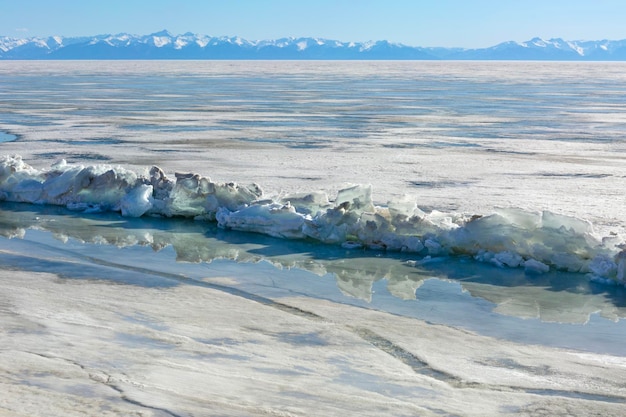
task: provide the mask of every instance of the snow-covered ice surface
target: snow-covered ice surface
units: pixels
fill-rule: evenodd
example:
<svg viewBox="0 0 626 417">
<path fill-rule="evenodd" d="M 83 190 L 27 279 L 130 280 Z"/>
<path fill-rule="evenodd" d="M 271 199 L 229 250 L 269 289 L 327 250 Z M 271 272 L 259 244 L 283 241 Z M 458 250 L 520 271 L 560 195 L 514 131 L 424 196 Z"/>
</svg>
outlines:
<svg viewBox="0 0 626 417">
<path fill-rule="evenodd" d="M 31 206 L 9 205 L 2 209 L 0 251 L 1 336 L 0 341 L 0 409 L 12 415 L 152 415 L 156 416 L 343 415 L 565 415 L 622 415 L 626 401 L 623 321 L 614 322 L 626 315 L 620 286 L 585 288 L 584 280 L 571 284 L 554 273 L 540 282 L 523 282 L 523 275 L 504 269 L 501 283 L 486 278 L 497 274 L 496 266 L 435 264 L 417 269 L 400 258 L 342 254 L 341 249 L 226 231 L 187 220 L 129 219 L 114 215 L 84 215 L 75 219 L 63 209 L 40 209 Z"/>
<path fill-rule="evenodd" d="M 0 71 L 0 185 L 1 343 L 0 411 L 26 415 L 242 415 L 623 415 L 626 398 L 625 276 L 624 157 L 624 65 L 615 63 L 221 62 L 1 62 Z"/>
<path fill-rule="evenodd" d="M 625 146 L 623 139 L 624 65 L 620 63 L 332 62 L 121 62 L 1 62 L 0 130 L 19 136 L 20 140 L 3 144 L 3 154 L 18 154 L 34 168 L 47 168 L 62 158 L 70 162 L 119 164 L 140 173 L 156 164 L 172 178 L 174 172 L 194 172 L 219 182 L 258 183 L 269 196 L 323 190 L 332 195 L 347 184 L 372 184 L 374 203 L 384 204 L 393 197 L 412 195 L 422 209 L 488 215 L 495 207 L 516 207 L 529 210 L 549 210 L 586 219 L 608 232 L 625 227 L 620 212 Z"/>
</svg>

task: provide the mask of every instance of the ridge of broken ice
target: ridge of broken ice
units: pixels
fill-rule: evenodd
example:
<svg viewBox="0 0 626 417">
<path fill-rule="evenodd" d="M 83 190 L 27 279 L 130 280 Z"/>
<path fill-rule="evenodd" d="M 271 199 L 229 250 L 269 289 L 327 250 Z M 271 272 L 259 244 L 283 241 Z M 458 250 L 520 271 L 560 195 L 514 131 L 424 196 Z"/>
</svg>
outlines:
<svg viewBox="0 0 626 417">
<path fill-rule="evenodd" d="M 356 185 L 340 190 L 332 202 L 323 191 L 264 200 L 262 189 L 256 184 L 245 186 L 234 183 L 218 183 L 198 174 L 176 174 L 173 181 L 158 167 L 153 167 L 146 176 L 127 169 L 103 165 L 71 165 L 61 161 L 44 170 L 38 170 L 25 163 L 20 156 L 5 156 L 0 159 L 0 201 L 58 205 L 74 210 L 88 212 L 116 211 L 127 217 L 154 215 L 169 217 L 180 216 L 217 222 L 218 226 L 228 229 L 260 233 L 280 238 L 301 239 L 309 238 L 324 243 L 343 245 L 348 248 L 363 247 L 415 253 L 429 258 L 453 255 L 466 255 L 504 267 L 521 267 L 531 274 L 541 274 L 551 268 L 589 274 L 592 279 L 626 284 L 626 251 L 623 238 L 616 236 L 601 238 L 595 236 L 592 225 L 584 220 L 547 211 L 531 212 L 516 208 L 498 209 L 487 215 L 470 215 L 432 211 L 427 213 L 418 208 L 418 202 L 408 197 L 390 202 L 384 208 L 373 204 L 371 185 Z"/>
</svg>

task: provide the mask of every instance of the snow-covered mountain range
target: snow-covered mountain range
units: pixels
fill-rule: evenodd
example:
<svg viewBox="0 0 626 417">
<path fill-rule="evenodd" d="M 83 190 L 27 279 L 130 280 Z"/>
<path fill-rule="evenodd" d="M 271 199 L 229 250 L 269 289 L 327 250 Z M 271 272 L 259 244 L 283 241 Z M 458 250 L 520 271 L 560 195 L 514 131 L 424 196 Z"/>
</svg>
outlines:
<svg viewBox="0 0 626 417">
<path fill-rule="evenodd" d="M 273 40 L 250 41 L 239 37 L 216 37 L 189 33 L 174 35 L 165 30 L 147 35 L 133 35 L 124 33 L 115 35 L 101 35 L 86 37 L 65 37 L 59 36 L 22 38 L 0 37 L 0 60 L 61 59 L 270 59 L 371 60 L 530 60 L 617 61 L 626 60 L 626 40 L 574 41 L 535 38 L 525 42 L 505 42 L 488 48 L 474 49 L 431 47 L 416 47 L 385 41 L 359 42 L 346 42 L 317 38 L 285 38 Z"/>
</svg>

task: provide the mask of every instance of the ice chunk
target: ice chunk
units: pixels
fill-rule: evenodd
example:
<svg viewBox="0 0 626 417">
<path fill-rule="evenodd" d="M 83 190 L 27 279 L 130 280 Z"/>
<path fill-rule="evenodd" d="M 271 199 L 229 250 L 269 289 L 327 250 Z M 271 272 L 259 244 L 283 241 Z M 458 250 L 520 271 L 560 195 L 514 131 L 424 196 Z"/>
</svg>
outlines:
<svg viewBox="0 0 626 417">
<path fill-rule="evenodd" d="M 523 263 L 523 258 L 519 254 L 508 251 L 498 253 L 494 255 L 493 261 L 500 266 L 505 266 L 515 268 L 519 266 Z"/>
<path fill-rule="evenodd" d="M 43 184 L 39 180 L 32 178 L 25 178 L 21 179 L 19 175 L 11 190 L 11 201 L 24 202 L 37 202 L 41 200 L 41 196 L 43 192 Z"/>
<path fill-rule="evenodd" d="M 393 251 L 414 252 L 421 252 L 424 248 L 422 242 L 418 236 L 413 236 L 399 235 L 395 233 L 391 232 L 383 233 L 379 240 L 380 243 L 385 249 Z"/>
<path fill-rule="evenodd" d="M 85 168 L 81 166 L 77 166 L 66 169 L 66 165 L 63 160 L 63 164 L 59 163 L 54 165 L 56 169 L 48 174 L 43 186 L 45 190 L 46 199 L 50 201 L 59 201 L 63 198 L 62 196 L 69 193 L 73 190 L 74 180 L 79 173 Z"/>
<path fill-rule="evenodd" d="M 303 233 L 307 236 L 325 243 L 342 243 L 348 240 L 361 240 L 356 236 L 361 230 L 360 220 L 362 214 L 367 212 L 371 213 L 376 211 L 371 199 L 371 186 L 354 186 L 339 191 L 335 207 L 319 213 L 311 219 L 307 219 L 303 228 Z M 373 228 L 374 224 L 369 226 Z"/>
<path fill-rule="evenodd" d="M 204 215 L 210 212 L 214 212 L 218 209 L 217 204 L 206 204 L 213 200 L 208 197 L 214 195 L 216 186 L 207 178 L 202 177 L 197 174 L 187 174 L 175 173 L 176 180 L 167 199 L 167 214 L 171 216 L 185 216 L 190 217 Z M 157 184 L 162 183 L 158 176 L 152 178 L 157 180 Z"/>
<path fill-rule="evenodd" d="M 324 192 L 318 191 L 318 192 L 295 194 L 286 196 L 280 200 L 284 204 L 288 203 L 294 207 L 297 212 L 305 214 L 315 214 L 330 207 L 330 203 L 328 199 L 328 195 Z"/>
<path fill-rule="evenodd" d="M 39 173 L 36 170 L 22 160 L 21 156 L 17 155 L 11 156 L 5 156 L 0 159 L 0 182 L 4 182 L 10 177 L 17 172 L 24 172 L 30 176 L 35 176 Z"/>
<path fill-rule="evenodd" d="M 440 255 L 443 249 L 442 245 L 434 239 L 433 238 L 429 238 L 424 241 L 424 245 L 430 255 Z"/>
<path fill-rule="evenodd" d="M 358 214 L 365 212 L 374 212 L 374 205 L 372 199 L 372 190 L 371 185 L 355 185 L 338 191 L 337 197 L 335 201 L 336 206 L 342 206 L 351 211 Z"/>
<path fill-rule="evenodd" d="M 241 186 L 232 182 L 231 183 L 221 184 L 216 186 L 215 193 L 217 199 L 219 203 L 220 207 L 224 207 L 230 210 L 236 210 L 245 205 L 249 204 L 258 199 L 264 194 L 261 187 L 256 184 L 252 184 L 248 186 Z"/>
<path fill-rule="evenodd" d="M 542 217 L 540 212 L 536 212 L 526 211 L 519 208 L 500 208 L 495 211 L 495 214 L 500 215 L 502 219 L 506 219 L 507 223 L 521 229 L 532 230 L 541 227 Z"/>
<path fill-rule="evenodd" d="M 385 235 L 392 231 L 389 221 L 382 215 L 378 213 L 365 212 L 360 215 L 359 222 L 359 226 L 356 234 L 360 241 L 371 246 L 373 244 L 379 246 Z"/>
<path fill-rule="evenodd" d="M 548 211 L 544 211 L 542 214 L 542 228 L 557 229 L 564 231 L 566 231 L 571 234 L 576 234 L 580 235 L 593 233 L 593 228 L 590 222 L 577 218 L 558 214 Z"/>
<path fill-rule="evenodd" d="M 133 189 L 122 198 L 120 202 L 120 207 L 122 215 L 128 217 L 140 217 L 152 208 L 151 197 L 153 190 L 152 185 L 141 184 Z"/>
<path fill-rule="evenodd" d="M 548 265 L 534 259 L 529 259 L 525 261 L 524 260 L 523 265 L 526 273 L 531 274 L 541 274 L 549 272 L 550 269 Z"/>
<path fill-rule="evenodd" d="M 405 221 L 405 220 L 416 216 L 422 218 L 426 215 L 422 210 L 418 208 L 417 203 L 413 198 L 407 195 L 402 196 L 404 197 L 398 199 L 392 200 L 388 202 L 388 208 L 393 221 Z"/>
<path fill-rule="evenodd" d="M 212 182 L 210 178 L 191 173 L 175 173 L 176 180 L 174 184 L 166 178 L 160 169 L 152 167 L 150 183 L 155 187 L 155 197 L 162 202 L 157 202 L 154 206 L 168 216 L 200 217 L 214 220 L 218 209 L 225 208 L 230 211 L 235 211 L 253 202 L 262 196 L 262 190 L 256 183 L 246 187 L 240 186 L 235 183 L 220 184 Z"/>
<path fill-rule="evenodd" d="M 403 239 L 401 250 L 403 251 L 410 252 L 421 252 L 424 248 L 424 246 L 421 240 L 416 236 L 408 236 Z"/>
<path fill-rule="evenodd" d="M 494 253 L 507 252 L 519 253 L 519 247 L 517 243 L 526 241 L 528 236 L 532 235 L 532 231 L 517 227 L 511 223 L 509 219 L 498 213 L 495 213 L 487 216 L 474 217 L 463 226 L 452 231 L 449 235 L 450 244 L 455 252 L 475 255 L 481 250 L 489 251 Z"/>
<path fill-rule="evenodd" d="M 610 257 L 606 255 L 598 255 L 592 259 L 589 265 L 589 269 L 592 275 L 596 277 L 600 277 L 604 278 L 614 276 L 617 270 L 617 266 L 614 260 Z"/>
<path fill-rule="evenodd" d="M 304 235 L 325 243 L 342 243 L 349 240 L 357 240 L 348 236 L 348 224 L 342 221 L 345 211 L 341 208 L 337 208 L 335 209 L 329 209 L 325 214 L 316 216 L 311 219 L 306 219 L 303 228 Z"/>
<path fill-rule="evenodd" d="M 166 199 L 169 196 L 174 185 L 174 182 L 168 179 L 162 169 L 154 165 L 149 172 L 149 181 L 153 188 L 153 196 L 155 199 L 162 200 Z"/>
<path fill-rule="evenodd" d="M 273 203 L 271 204 L 257 204 L 246 207 L 234 212 L 230 212 L 227 208 L 221 208 L 218 212 L 216 217 L 219 226 L 230 229 L 251 232 L 262 233 L 271 236 L 285 238 L 304 238 L 302 228 L 304 224 L 304 216 L 296 211 L 292 206 Z"/>
<path fill-rule="evenodd" d="M 626 284 L 626 249 L 624 249 L 616 255 L 615 260 L 616 258 L 617 268 L 617 275 L 616 277 L 619 282 L 623 284 Z"/>
<path fill-rule="evenodd" d="M 557 269 L 561 270 L 565 270 L 571 272 L 579 272 L 584 267 L 585 263 L 583 259 L 582 259 L 574 253 L 565 253 L 561 252 L 559 253 L 552 253 L 549 257 L 552 263 Z"/>
</svg>

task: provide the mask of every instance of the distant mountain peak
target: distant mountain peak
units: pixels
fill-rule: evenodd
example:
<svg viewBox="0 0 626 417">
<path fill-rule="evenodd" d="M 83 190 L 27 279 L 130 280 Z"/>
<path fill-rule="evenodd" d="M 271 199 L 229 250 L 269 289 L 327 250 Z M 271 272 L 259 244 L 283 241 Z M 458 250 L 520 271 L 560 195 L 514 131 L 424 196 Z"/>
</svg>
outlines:
<svg viewBox="0 0 626 417">
<path fill-rule="evenodd" d="M 165 29 L 162 30 L 151 34 L 148 36 L 159 37 L 170 37 L 174 36 L 167 30 Z"/>
<path fill-rule="evenodd" d="M 604 60 L 621 61 L 626 60 L 626 40 L 570 41 L 559 38 L 546 39 L 537 36 L 525 42 L 508 41 L 488 48 L 475 49 L 432 47 L 414 47 L 382 40 L 362 42 L 346 42 L 316 37 L 287 37 L 271 40 L 260 40 L 250 41 L 238 36 L 225 36 L 217 37 L 187 32 L 181 35 L 173 35 L 167 29 L 146 35 L 134 35 L 126 33 L 97 35 L 88 37 L 67 37 L 57 36 L 22 38 L 0 37 L 0 59 L 140 59 L 235 59 L 346 60 L 356 59 L 363 60 L 562 60 Z"/>
</svg>

